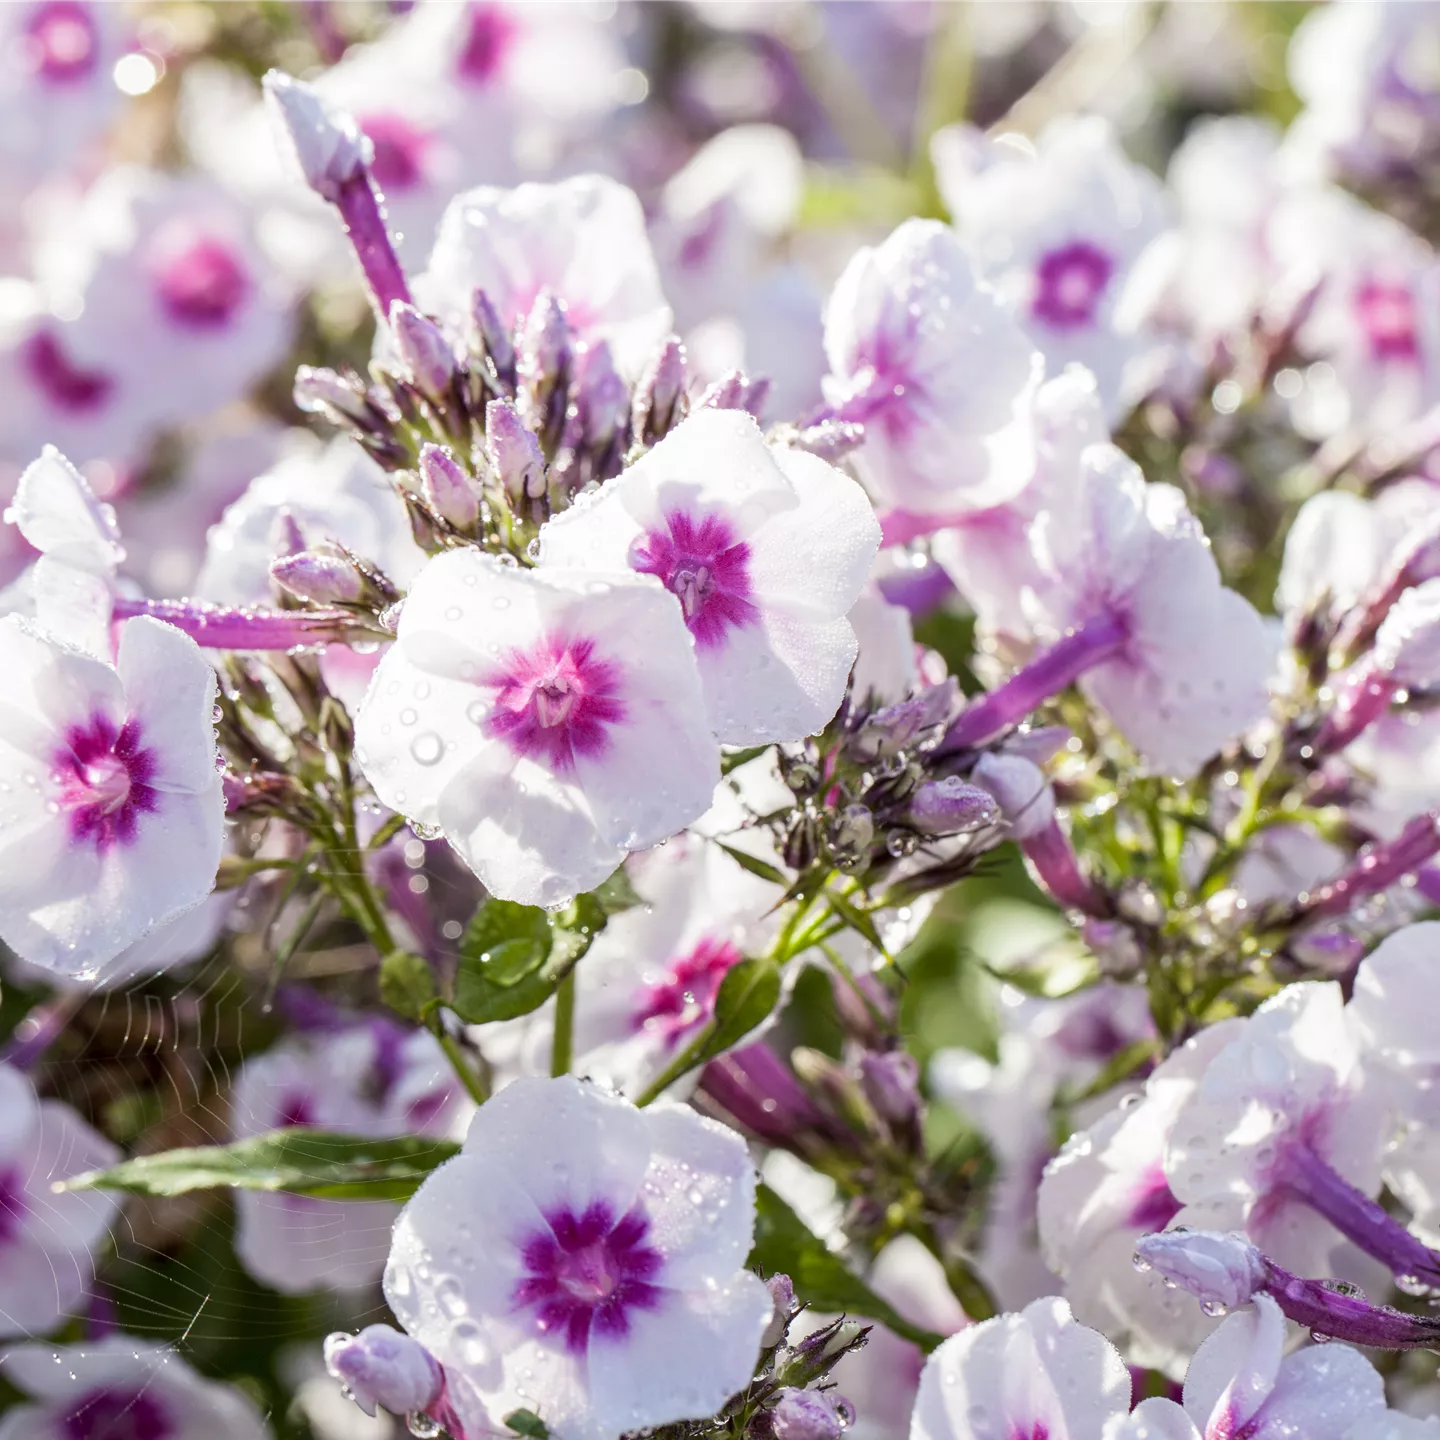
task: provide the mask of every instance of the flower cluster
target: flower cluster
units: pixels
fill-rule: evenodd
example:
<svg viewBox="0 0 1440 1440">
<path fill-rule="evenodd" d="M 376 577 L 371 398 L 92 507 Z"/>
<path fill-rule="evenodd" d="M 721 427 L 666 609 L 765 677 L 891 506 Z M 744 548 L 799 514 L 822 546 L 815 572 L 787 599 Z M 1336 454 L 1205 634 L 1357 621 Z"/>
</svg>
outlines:
<svg viewBox="0 0 1440 1440">
<path fill-rule="evenodd" d="M 1440 1347 L 1440 1149 L 1434 1096 L 1440 889 L 1440 97 L 1435 6 L 1344 0 L 1284 19 L 1234 6 L 542 6 L 451 0 L 376 7 L 24 0 L 0 14 L 0 372 L 0 672 L 0 1440 L 380 1440 L 384 1436 L 576 1440 L 1435 1440 L 1440 1387 L 1416 1356 Z"/>
</svg>

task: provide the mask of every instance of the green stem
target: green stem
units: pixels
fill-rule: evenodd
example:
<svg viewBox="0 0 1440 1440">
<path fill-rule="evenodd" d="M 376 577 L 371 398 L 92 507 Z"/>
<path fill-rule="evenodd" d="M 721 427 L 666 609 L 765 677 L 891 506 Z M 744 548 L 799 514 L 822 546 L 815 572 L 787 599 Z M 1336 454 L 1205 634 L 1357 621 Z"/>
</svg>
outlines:
<svg viewBox="0 0 1440 1440">
<path fill-rule="evenodd" d="M 450 1063 L 454 1072 L 464 1088 L 477 1105 L 483 1105 L 489 1098 L 488 1090 L 469 1063 L 456 1039 L 446 1031 L 442 1022 L 433 1031 L 440 1046 Z"/>
<path fill-rule="evenodd" d="M 569 1074 L 572 1060 L 576 981 L 573 967 L 559 983 L 556 992 L 556 1004 L 552 1044 L 550 1074 L 553 1078 Z"/>
</svg>

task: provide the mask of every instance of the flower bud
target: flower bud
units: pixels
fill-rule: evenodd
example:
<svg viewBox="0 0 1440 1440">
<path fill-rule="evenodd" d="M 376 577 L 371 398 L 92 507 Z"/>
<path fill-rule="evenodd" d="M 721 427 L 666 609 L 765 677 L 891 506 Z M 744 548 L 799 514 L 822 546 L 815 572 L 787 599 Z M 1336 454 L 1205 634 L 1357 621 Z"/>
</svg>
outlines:
<svg viewBox="0 0 1440 1440">
<path fill-rule="evenodd" d="M 904 1049 L 885 1052 L 867 1051 L 860 1060 L 861 1082 L 866 1095 L 876 1112 L 893 1127 L 902 1128 L 910 1126 L 918 1120 L 921 1108 L 919 1088 L 919 1061 Z"/>
<path fill-rule="evenodd" d="M 517 377 L 528 394 L 541 406 L 558 383 L 571 358 L 571 333 L 563 306 L 551 290 L 543 287 L 532 304 L 520 334 L 516 356 Z"/>
<path fill-rule="evenodd" d="M 493 400 L 486 407 L 486 456 L 497 474 L 507 497 L 515 504 L 539 498 L 545 494 L 545 461 L 536 436 L 524 423 L 513 405 L 506 400 Z"/>
<path fill-rule="evenodd" d="M 1046 776 L 1032 761 L 1019 755 L 1000 752 L 982 755 L 971 772 L 971 781 L 992 795 L 1008 824 L 1013 838 L 1024 841 L 1048 826 L 1054 816 L 1054 797 Z"/>
<path fill-rule="evenodd" d="M 863 1346 L 868 1338 L 869 1328 L 856 1321 L 841 1317 L 809 1335 L 786 1355 L 782 1364 L 777 1365 L 776 1377 L 782 1385 L 802 1388 L 824 1377 L 844 1355 Z"/>
<path fill-rule="evenodd" d="M 765 376 L 753 381 L 738 369 L 729 372 L 713 383 L 704 392 L 694 408 L 744 410 L 758 417 L 770 388 L 770 381 Z"/>
<path fill-rule="evenodd" d="M 629 390 L 616 369 L 608 344 L 600 340 L 576 349 L 573 397 L 584 420 L 584 435 L 586 443 L 597 448 L 606 445 L 625 422 L 630 401 Z"/>
<path fill-rule="evenodd" d="M 449 393 L 456 368 L 456 359 L 449 341 L 437 324 L 409 304 L 398 303 L 391 306 L 389 318 L 397 349 L 407 377 L 424 396 L 442 404 Z"/>
<path fill-rule="evenodd" d="M 1267 1273 L 1263 1255 L 1243 1234 L 1177 1230 L 1143 1236 L 1136 1244 L 1136 1263 L 1151 1268 L 1197 1297 L 1203 1305 L 1219 1313 L 1243 1306 L 1267 1283 Z"/>
<path fill-rule="evenodd" d="M 846 1425 L 837 1406 L 827 1392 L 789 1388 L 782 1390 L 769 1416 L 771 1432 L 776 1440 L 839 1440 Z"/>
<path fill-rule="evenodd" d="M 277 512 L 270 528 L 269 543 L 272 557 L 279 558 L 299 554 L 307 549 L 307 543 L 302 530 L 292 510 L 287 505 Z"/>
<path fill-rule="evenodd" d="M 471 532 L 476 527 L 480 514 L 479 498 L 475 486 L 446 447 L 426 442 L 421 449 L 419 458 L 422 492 L 434 512 L 458 531 Z"/>
<path fill-rule="evenodd" d="M 685 377 L 685 352 L 678 338 L 672 336 L 656 351 L 647 364 L 635 391 L 632 414 L 633 429 L 636 438 L 649 442 L 664 436 L 678 417 Z"/>
<path fill-rule="evenodd" d="M 863 804 L 856 803 L 846 806 L 835 818 L 830 829 L 829 842 L 838 859 L 850 858 L 859 859 L 869 847 L 874 837 L 874 823 L 871 811 Z"/>
<path fill-rule="evenodd" d="M 1305 968 L 1338 978 L 1347 974 L 1363 957 L 1370 945 L 1365 939 L 1342 927 L 1321 925 L 1295 935 L 1286 946 L 1288 953 Z"/>
<path fill-rule="evenodd" d="M 423 1412 L 436 1401 L 443 1387 L 443 1374 L 438 1363 L 417 1341 L 385 1324 L 374 1324 L 355 1335 L 339 1332 L 328 1335 L 323 1346 L 326 1369 L 350 1391 L 357 1404 L 368 1414 L 373 1415 L 378 1404 L 396 1416 Z"/>
<path fill-rule="evenodd" d="M 989 791 L 955 776 L 951 776 L 922 784 L 910 800 L 909 819 L 914 828 L 928 835 L 948 835 L 975 830 L 998 822 L 1002 817 L 1001 807 Z"/>
<path fill-rule="evenodd" d="M 333 105 L 311 86 L 273 69 L 264 76 L 263 87 L 267 108 L 281 135 L 281 144 L 293 152 L 308 185 L 330 203 L 337 203 L 343 187 L 361 177 L 373 154 L 371 144 L 349 113 Z"/>
<path fill-rule="evenodd" d="M 498 377 L 504 383 L 513 383 L 515 368 L 515 353 L 511 334 L 486 294 L 479 288 L 472 293 L 471 310 L 472 333 L 469 341 L 474 349 L 489 356 Z"/>
<path fill-rule="evenodd" d="M 296 369 L 293 397 L 298 408 L 305 413 L 327 416 L 333 415 L 366 427 L 374 421 L 374 409 L 359 382 L 345 377 L 328 368 L 301 366 Z"/>
<path fill-rule="evenodd" d="M 772 1276 L 765 1282 L 771 1297 L 773 1308 L 772 1316 L 762 1337 L 761 1349 L 775 1348 L 784 1338 L 791 1319 L 796 1309 L 796 1299 L 792 1281 L 788 1275 L 781 1273 Z"/>
<path fill-rule="evenodd" d="M 346 555 L 317 547 L 277 558 L 270 563 L 270 573 L 273 580 L 285 590 L 300 599 L 323 605 L 360 603 L 366 592 L 366 578 Z"/>
<path fill-rule="evenodd" d="M 1400 686 L 1430 687 L 1440 682 L 1440 580 L 1430 580 L 1403 593 L 1391 608 L 1376 635 L 1374 664 Z"/>
</svg>

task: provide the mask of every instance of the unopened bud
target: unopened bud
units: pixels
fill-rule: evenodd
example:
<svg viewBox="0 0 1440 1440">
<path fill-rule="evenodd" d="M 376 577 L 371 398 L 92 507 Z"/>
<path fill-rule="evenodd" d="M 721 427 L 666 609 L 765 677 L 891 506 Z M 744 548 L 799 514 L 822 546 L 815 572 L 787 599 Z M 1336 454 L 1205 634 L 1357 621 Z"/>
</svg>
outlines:
<svg viewBox="0 0 1440 1440">
<path fill-rule="evenodd" d="M 998 822 L 1002 817 L 1001 807 L 989 791 L 955 776 L 951 776 L 922 784 L 910 800 L 909 821 L 916 829 L 927 835 L 951 835 L 975 830 Z"/>
<path fill-rule="evenodd" d="M 307 549 L 307 543 L 302 530 L 293 512 L 287 507 L 282 507 L 275 516 L 270 529 L 270 553 L 272 557 L 279 558 L 299 554 Z"/>
<path fill-rule="evenodd" d="M 1001 752 L 982 755 L 971 772 L 971 781 L 992 795 L 1007 822 L 1012 837 L 1019 840 L 1030 838 L 1050 824 L 1054 814 L 1054 797 L 1048 779 L 1035 763 L 1021 755 Z"/>
<path fill-rule="evenodd" d="M 456 368 L 455 354 L 449 340 L 435 322 L 410 305 L 398 302 L 391 307 L 389 318 L 397 349 L 408 378 L 424 396 L 442 404 L 449 394 Z"/>
<path fill-rule="evenodd" d="M 324 1342 L 323 1351 L 327 1371 L 344 1385 L 364 1412 L 373 1416 L 377 1405 L 398 1416 L 424 1412 L 436 1401 L 443 1387 L 443 1373 L 437 1361 L 417 1341 L 385 1324 L 374 1324 L 355 1335 L 339 1332 L 330 1334 Z"/>
<path fill-rule="evenodd" d="M 472 333 L 469 341 L 474 349 L 489 357 L 500 381 L 513 384 L 515 370 L 515 353 L 511 334 L 486 294 L 479 288 L 472 293 L 471 310 Z"/>
<path fill-rule="evenodd" d="M 1342 927 L 1321 925 L 1301 932 L 1288 942 L 1286 949 L 1303 967 L 1331 976 L 1341 977 L 1349 973 L 1365 954 L 1369 946 L 1366 940 Z"/>
<path fill-rule="evenodd" d="M 771 382 L 765 376 L 753 381 L 739 369 L 729 372 L 707 387 L 694 408 L 703 409 L 745 410 L 757 417 L 769 392 Z"/>
<path fill-rule="evenodd" d="M 545 494 L 546 485 L 544 456 L 536 436 L 525 424 L 512 404 L 504 400 L 493 400 L 486 407 L 486 451 L 488 460 L 498 476 L 508 498 L 514 503 L 537 499 Z"/>
<path fill-rule="evenodd" d="M 357 380 L 347 378 L 328 368 L 301 366 L 296 369 L 293 394 L 297 407 L 304 412 L 353 421 L 357 424 L 368 425 L 374 418 L 373 407 L 366 396 L 363 385 Z"/>
<path fill-rule="evenodd" d="M 1146 1235 L 1136 1242 L 1136 1262 L 1152 1269 L 1197 1297 L 1203 1305 L 1213 1306 L 1217 1313 L 1244 1305 L 1267 1283 L 1267 1273 L 1263 1255 L 1243 1234 L 1178 1230 Z"/>
<path fill-rule="evenodd" d="M 844 1355 L 864 1345 L 869 1332 L 867 1327 L 856 1321 L 841 1317 L 808 1336 L 789 1352 L 777 1367 L 776 1377 L 782 1385 L 803 1388 L 823 1378 Z"/>
<path fill-rule="evenodd" d="M 609 345 L 599 340 L 576 349 L 572 395 L 584 420 L 585 441 L 593 446 L 605 446 L 625 422 L 630 401 L 629 389 L 615 367 Z"/>
<path fill-rule="evenodd" d="M 829 841 L 831 847 L 838 857 L 860 857 L 869 848 L 874 836 L 874 824 L 872 812 L 863 804 L 855 803 L 847 806 L 836 816 L 830 830 Z"/>
<path fill-rule="evenodd" d="M 372 156 L 372 146 L 350 114 L 329 102 L 313 87 L 277 70 L 270 70 L 262 80 L 267 107 L 282 137 L 282 146 L 293 153 L 308 185 L 330 203 L 337 203 L 344 186 L 362 175 Z"/>
<path fill-rule="evenodd" d="M 434 512 L 458 531 L 465 533 L 472 532 L 478 523 L 480 508 L 476 487 L 447 448 L 427 442 L 421 449 L 419 458 L 422 492 Z"/>
<path fill-rule="evenodd" d="M 776 1440 L 839 1440 L 849 1422 L 848 1403 L 830 1392 L 789 1388 L 782 1390 L 769 1416 L 770 1430 Z"/>
<path fill-rule="evenodd" d="M 275 582 L 297 598 L 319 604 L 357 604 L 367 591 L 365 577 L 347 556 L 324 549 L 317 548 L 275 558 L 270 565 L 270 573 Z"/>
<path fill-rule="evenodd" d="M 915 1057 L 903 1049 L 884 1052 L 868 1051 L 862 1057 L 860 1063 L 861 1080 L 866 1096 L 878 1114 L 894 1127 L 908 1127 L 919 1118 L 921 1107 L 919 1087 L 920 1067 Z"/>
<path fill-rule="evenodd" d="M 677 419 L 685 379 L 685 352 L 678 338 L 672 336 L 656 351 L 647 364 L 635 391 L 632 416 L 634 433 L 637 439 L 652 441 L 663 436 Z"/>
<path fill-rule="evenodd" d="M 792 1281 L 788 1275 L 781 1273 L 772 1276 L 765 1282 L 771 1297 L 773 1308 L 772 1316 L 762 1337 L 761 1349 L 775 1348 L 783 1340 L 796 1309 L 796 1299 Z"/>
<path fill-rule="evenodd" d="M 518 378 L 532 391 L 540 392 L 552 388 L 570 359 L 571 345 L 570 329 L 562 303 L 549 288 L 542 288 L 533 303 L 521 331 L 516 360 Z"/>
</svg>

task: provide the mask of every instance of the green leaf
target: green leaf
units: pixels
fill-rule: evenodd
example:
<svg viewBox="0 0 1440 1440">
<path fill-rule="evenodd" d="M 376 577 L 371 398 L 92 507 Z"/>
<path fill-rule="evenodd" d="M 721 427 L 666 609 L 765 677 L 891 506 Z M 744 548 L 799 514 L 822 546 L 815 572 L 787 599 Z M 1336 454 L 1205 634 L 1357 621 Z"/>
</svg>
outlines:
<svg viewBox="0 0 1440 1440">
<path fill-rule="evenodd" d="M 875 1293 L 817 1238 L 775 1192 L 762 1183 L 758 1188 L 755 1239 L 747 1264 L 765 1275 L 784 1273 L 791 1278 L 797 1297 L 818 1309 L 874 1319 L 929 1352 L 942 1342 L 944 1336 L 911 1324 Z"/>
<path fill-rule="evenodd" d="M 519 1409 L 504 1417 L 504 1424 L 515 1433 L 536 1440 L 549 1440 L 550 1432 L 538 1415 L 529 1410 Z"/>
<path fill-rule="evenodd" d="M 785 886 L 787 882 L 787 876 L 775 866 L 741 850 L 717 841 L 718 846 L 747 871 L 774 884 Z"/>
<path fill-rule="evenodd" d="M 584 898 L 592 898 L 598 902 L 607 918 L 645 904 L 644 898 L 636 891 L 623 864 L 606 880 Z"/>
<path fill-rule="evenodd" d="M 712 1019 L 708 1025 L 646 1090 L 637 1102 L 641 1105 L 648 1104 L 684 1074 L 731 1048 L 769 1017 L 779 1002 L 781 987 L 781 969 L 773 960 L 767 957 L 741 960 L 727 972 L 718 990 Z"/>
<path fill-rule="evenodd" d="M 473 1024 L 518 1017 L 540 1007 L 552 992 L 560 977 L 546 973 L 553 940 L 550 916 L 542 909 L 490 898 L 477 911 L 462 942 L 451 1006 L 462 1019 Z"/>
<path fill-rule="evenodd" d="M 395 951 L 385 957 L 381 965 L 379 977 L 379 991 L 383 1003 L 407 1019 L 420 1020 L 428 1003 L 436 997 L 435 982 L 428 963 L 421 957 L 407 952 Z"/>
<path fill-rule="evenodd" d="M 322 1198 L 405 1201 L 434 1169 L 459 1151 L 454 1142 L 424 1137 L 368 1139 L 296 1127 L 272 1132 L 224 1146 L 186 1148 L 137 1157 L 102 1171 L 94 1171 L 67 1179 L 59 1188 L 70 1190 L 101 1188 L 155 1196 L 174 1196 L 201 1189 L 224 1188 L 286 1192 Z"/>
<path fill-rule="evenodd" d="M 723 752 L 721 758 L 721 775 L 728 775 L 735 770 L 766 753 L 774 748 L 773 742 Z"/>
<path fill-rule="evenodd" d="M 857 907 L 847 898 L 833 891 L 826 890 L 824 898 L 836 915 L 851 929 L 855 931 L 888 961 L 892 958 L 887 951 L 871 916 Z"/>
</svg>

